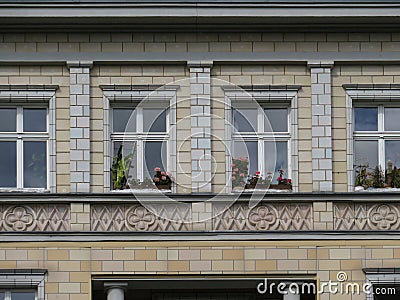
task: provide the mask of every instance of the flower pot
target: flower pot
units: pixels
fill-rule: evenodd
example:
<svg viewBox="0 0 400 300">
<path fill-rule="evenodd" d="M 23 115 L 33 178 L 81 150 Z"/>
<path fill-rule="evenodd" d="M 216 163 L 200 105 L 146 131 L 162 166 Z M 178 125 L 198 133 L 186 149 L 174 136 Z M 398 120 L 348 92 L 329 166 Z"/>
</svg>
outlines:
<svg viewBox="0 0 400 300">
<path fill-rule="evenodd" d="M 167 184 L 162 184 L 164 185 L 156 185 L 156 187 L 160 190 L 169 190 L 171 189 L 171 185 Z"/>
<path fill-rule="evenodd" d="M 270 187 L 270 189 L 285 190 L 292 190 L 292 185 L 290 184 L 271 184 Z"/>
<path fill-rule="evenodd" d="M 269 189 L 270 187 L 270 185 L 260 184 L 246 184 L 245 187 L 245 189 Z"/>
</svg>

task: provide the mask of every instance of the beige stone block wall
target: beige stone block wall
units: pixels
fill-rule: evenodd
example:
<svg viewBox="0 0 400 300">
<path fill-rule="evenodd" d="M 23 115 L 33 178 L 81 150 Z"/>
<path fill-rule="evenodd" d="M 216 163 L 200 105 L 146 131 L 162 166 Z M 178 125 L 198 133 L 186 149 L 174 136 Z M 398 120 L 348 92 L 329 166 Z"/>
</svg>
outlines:
<svg viewBox="0 0 400 300">
<path fill-rule="evenodd" d="M 400 248 L 397 241 L 357 241 L 351 240 L 323 241 L 235 241 L 219 242 L 215 241 L 193 242 L 108 242 L 59 243 L 55 242 L 33 243 L 0 243 L 0 269 L 31 268 L 40 268 L 49 269 L 45 281 L 45 288 L 48 300 L 63 299 L 91 299 L 91 276 L 100 275 L 203 275 L 239 275 L 243 276 L 252 274 L 261 278 L 280 275 L 291 277 L 295 276 L 316 278 L 320 282 L 337 282 L 336 276 L 339 271 L 347 273 L 347 282 L 365 283 L 365 276 L 361 268 L 400 267 Z M 322 294 L 319 299 L 331 300 L 338 299 L 337 295 Z M 356 297 L 351 299 L 366 299 Z"/>
<path fill-rule="evenodd" d="M 57 192 L 69 192 L 70 188 L 69 169 L 70 169 L 69 152 L 70 147 L 69 144 L 69 105 L 70 101 L 69 96 L 69 73 L 67 68 L 63 66 L 35 66 L 0 66 L 0 84 L 11 85 L 59 85 L 59 88 L 56 92 L 56 163 L 57 169 L 56 176 Z"/>
</svg>

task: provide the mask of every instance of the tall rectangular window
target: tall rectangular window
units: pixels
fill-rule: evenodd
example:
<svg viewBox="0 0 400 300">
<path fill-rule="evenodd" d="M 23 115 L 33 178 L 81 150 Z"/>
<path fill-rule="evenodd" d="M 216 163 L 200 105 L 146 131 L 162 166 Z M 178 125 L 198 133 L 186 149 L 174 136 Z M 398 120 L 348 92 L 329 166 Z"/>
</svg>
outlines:
<svg viewBox="0 0 400 300">
<path fill-rule="evenodd" d="M 364 106 L 359 106 L 354 108 L 354 130 L 353 134 L 354 140 L 354 164 L 356 167 L 360 165 L 368 165 L 369 169 L 373 169 L 377 166 L 381 166 L 384 171 L 387 168 L 389 159 L 395 167 L 400 168 L 400 108 L 383 105 Z"/>
<path fill-rule="evenodd" d="M 31 188 L 48 189 L 48 154 L 47 146 L 49 137 L 47 115 L 47 108 L 41 107 L 17 106 L 13 107 L 0 107 L 0 188 L 10 188 L 27 189 Z"/>
<path fill-rule="evenodd" d="M 113 147 L 113 163 L 114 165 L 119 151 L 124 160 L 126 173 L 126 181 L 134 179 L 142 181 L 147 178 L 152 179 L 155 173 L 153 169 L 159 168 L 163 171 L 167 171 L 168 167 L 167 153 L 169 136 L 168 132 L 169 116 L 169 112 L 166 106 L 157 105 L 159 106 L 149 106 L 133 108 L 131 107 L 113 107 L 112 112 L 112 125 L 111 140 Z M 116 179 L 112 178 L 114 189 L 124 188 L 115 184 Z"/>
<path fill-rule="evenodd" d="M 279 170 L 284 170 L 284 177 L 291 178 L 291 173 L 289 160 L 290 140 L 291 136 L 289 130 L 290 126 L 289 121 L 290 108 L 283 106 L 269 106 L 263 107 L 255 105 L 236 103 L 233 109 L 233 113 L 232 117 L 233 121 L 233 154 L 232 152 L 233 164 L 236 160 L 242 167 L 244 162 L 248 168 L 244 170 L 238 169 L 236 173 L 233 166 L 233 175 L 235 179 L 239 176 L 242 180 L 242 184 L 246 182 L 247 177 L 259 172 L 265 178 L 270 175 L 272 178 L 272 183 L 278 183 Z M 232 182 L 239 183 L 238 179 Z"/>
</svg>

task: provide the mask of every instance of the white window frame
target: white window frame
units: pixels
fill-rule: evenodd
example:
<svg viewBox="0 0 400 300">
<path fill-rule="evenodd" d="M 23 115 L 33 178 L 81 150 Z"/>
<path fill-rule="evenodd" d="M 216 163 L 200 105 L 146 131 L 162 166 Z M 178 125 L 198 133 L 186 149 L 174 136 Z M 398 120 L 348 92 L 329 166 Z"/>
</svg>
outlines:
<svg viewBox="0 0 400 300">
<path fill-rule="evenodd" d="M 257 141 L 258 145 L 258 164 L 257 168 L 265 177 L 267 173 L 265 157 L 265 142 L 287 142 L 287 157 L 288 167 L 285 171 L 285 177 L 289 178 L 292 173 L 292 165 L 290 157 L 291 149 L 290 119 L 291 109 L 288 104 L 284 105 L 274 103 L 265 105 L 263 104 L 257 106 L 257 130 L 253 132 L 242 132 L 236 131 L 232 133 L 232 139 L 233 143 L 238 142 Z M 287 109 L 287 132 L 265 132 L 265 120 L 266 119 L 264 111 L 266 109 L 275 109 L 274 108 Z M 250 109 L 255 107 L 251 107 L 248 103 L 244 102 L 235 101 L 232 108 L 232 114 L 235 109 Z"/>
<path fill-rule="evenodd" d="M 104 85 L 99 87 L 103 90 L 103 99 L 104 153 L 104 192 L 109 192 L 112 190 L 111 183 L 111 176 L 110 172 L 113 156 L 113 146 L 111 138 L 112 130 L 112 107 L 133 107 L 138 105 L 142 100 L 146 99 L 146 108 L 148 102 L 151 107 L 153 102 L 156 105 L 162 101 L 168 108 L 168 114 L 167 118 L 169 123 L 167 127 L 167 132 L 169 131 L 167 147 L 167 157 L 169 172 L 176 178 L 176 114 L 177 98 L 176 91 L 181 87 L 178 85 L 167 85 L 163 86 L 153 85 L 138 85 L 126 86 Z M 137 157 L 142 156 L 141 153 L 137 153 Z M 175 187 L 173 186 L 173 193 Z"/>
<path fill-rule="evenodd" d="M 170 136 L 169 135 L 169 127 L 170 122 L 168 105 L 163 101 L 153 101 L 143 106 L 137 107 L 137 108 L 119 104 L 116 104 L 111 107 L 111 129 L 113 122 L 113 109 L 126 108 L 136 110 L 136 132 L 122 133 L 115 133 L 112 128 L 110 136 L 111 141 L 112 153 L 114 148 L 114 142 L 136 142 L 136 175 L 132 178 L 142 181 L 144 180 L 145 169 L 144 148 L 145 142 L 153 141 L 158 142 L 166 142 L 167 158 L 170 154 L 169 145 Z M 147 108 L 165 108 L 166 112 L 166 132 L 143 132 L 143 109 Z M 165 172 L 169 170 L 169 160 L 167 159 Z"/>
<path fill-rule="evenodd" d="M 378 163 L 381 167 L 384 172 L 386 168 L 385 141 L 390 140 L 400 141 L 400 131 L 384 131 L 384 109 L 386 108 L 395 107 L 400 108 L 400 106 L 388 105 L 383 103 L 375 104 L 367 103 L 369 104 L 358 104 L 353 107 L 353 113 L 355 116 L 354 110 L 359 107 L 364 108 L 378 108 L 378 127 L 377 131 L 353 131 L 353 141 L 378 141 Z M 353 123 L 355 129 L 355 117 Z M 374 165 L 369 167 L 375 167 Z"/>
<path fill-rule="evenodd" d="M 17 187 L 4 188 L 0 188 L 0 192 L 20 191 L 27 192 L 39 190 L 44 191 L 56 192 L 56 127 L 55 122 L 56 118 L 55 107 L 55 93 L 59 86 L 40 86 L 36 85 L 30 86 L 9 85 L 5 86 L 0 86 L 0 107 L 5 108 L 17 108 L 17 132 L 4 132 L 0 133 L 0 141 L 17 141 Z M 47 183 L 45 188 L 23 188 L 23 141 L 46 141 L 47 158 L 46 156 Z M 46 125 L 47 131 L 38 133 L 23 132 L 23 108 L 46 108 L 47 112 L 46 117 Z"/>
<path fill-rule="evenodd" d="M 384 131 L 384 124 L 383 107 L 400 107 L 400 88 L 390 85 L 379 85 L 375 87 L 374 85 L 342 85 L 346 92 L 346 116 L 347 138 L 347 165 L 348 191 L 353 193 L 355 186 L 355 176 L 354 171 L 355 157 L 354 140 L 378 140 L 378 162 L 384 171 L 385 167 L 385 150 L 384 141 L 388 139 L 392 140 L 396 139 L 400 140 L 400 134 L 397 134 L 393 131 Z M 355 126 L 354 108 L 357 107 L 378 107 L 378 132 L 362 131 L 354 132 Z"/>
<path fill-rule="evenodd" d="M 35 300 L 45 300 L 45 276 L 48 270 L 40 270 L 33 272 L 30 270 L 20 269 L 13 273 L 13 270 L 9 270 L 5 273 L 0 273 L 0 292 L 6 292 L 5 300 L 10 300 L 10 291 L 35 291 Z"/>
<path fill-rule="evenodd" d="M 366 283 L 372 286 L 372 290 L 374 285 L 387 284 L 391 284 L 395 285 L 395 283 L 400 284 L 400 274 L 379 273 L 369 273 L 367 274 L 366 275 Z M 368 294 L 366 294 L 366 300 L 374 300 L 374 295 L 372 292 Z"/>
<path fill-rule="evenodd" d="M 288 116 L 288 132 L 283 135 L 279 133 L 262 133 L 268 135 L 271 140 L 273 136 L 276 141 L 289 138 L 288 143 L 288 169 L 285 177 L 292 179 L 292 191 L 298 192 L 298 102 L 297 93 L 301 86 L 252 86 L 251 89 L 242 89 L 235 86 L 226 86 L 221 88 L 225 91 L 225 142 L 228 148 L 233 150 L 233 144 L 232 119 L 233 115 L 232 110 L 236 105 L 236 103 L 251 102 L 255 100 L 260 102 L 259 109 L 264 114 L 264 108 L 283 108 L 287 107 L 289 111 Z M 232 173 L 231 167 L 232 159 L 231 155 L 232 151 L 226 155 L 226 193 L 232 192 L 232 187 L 230 180 Z M 260 160 L 264 160 L 264 151 L 259 148 L 259 168 L 260 166 Z M 265 118 L 258 112 L 258 125 L 265 122 L 259 120 Z M 261 167 L 260 172 L 265 171 Z"/>
</svg>

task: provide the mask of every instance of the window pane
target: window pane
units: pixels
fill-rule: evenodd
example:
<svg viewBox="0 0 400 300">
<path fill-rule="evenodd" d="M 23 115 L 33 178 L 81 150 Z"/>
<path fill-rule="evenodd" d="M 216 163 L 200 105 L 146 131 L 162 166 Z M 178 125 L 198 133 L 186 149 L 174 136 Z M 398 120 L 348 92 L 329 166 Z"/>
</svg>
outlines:
<svg viewBox="0 0 400 300">
<path fill-rule="evenodd" d="M 378 109 L 376 108 L 356 108 L 354 109 L 355 119 L 355 131 L 377 131 L 378 129 Z"/>
<path fill-rule="evenodd" d="M 115 108 L 114 110 L 113 108 L 113 132 L 135 132 L 136 130 L 136 113 L 134 109 L 119 108 Z"/>
<path fill-rule="evenodd" d="M 147 108 L 143 109 L 143 131 L 146 132 L 166 132 L 166 110 L 164 109 L 154 108 L 148 109 L 150 108 Z"/>
<path fill-rule="evenodd" d="M 257 110 L 255 107 L 254 109 L 250 108 L 251 109 L 234 109 L 233 112 L 233 116 L 234 126 L 238 132 L 252 132 L 257 131 Z"/>
<path fill-rule="evenodd" d="M 376 141 L 355 141 L 354 143 L 355 157 L 354 163 L 355 161 L 355 166 L 361 165 L 368 164 L 371 169 L 375 168 L 378 164 L 378 142 Z"/>
<path fill-rule="evenodd" d="M 16 132 L 16 109 L 14 108 L 0 108 L 0 132 Z"/>
<path fill-rule="evenodd" d="M 153 142 L 144 142 L 144 153 L 145 157 L 144 166 L 144 177 L 153 178 L 155 173 L 154 170 L 155 168 L 159 168 L 163 171 L 168 172 L 167 168 L 166 155 L 166 142 L 157 141 Z"/>
<path fill-rule="evenodd" d="M 12 291 L 11 294 L 11 300 L 35 300 L 35 292 L 31 291 L 27 292 L 20 291 L 16 292 Z"/>
<path fill-rule="evenodd" d="M 385 130 L 390 131 L 399 131 L 400 129 L 400 108 L 385 108 L 384 111 L 384 116 Z"/>
<path fill-rule="evenodd" d="M 0 300 L 4 300 L 5 298 L 5 293 L 4 292 L 0 292 Z"/>
<path fill-rule="evenodd" d="M 47 157 L 46 142 L 24 142 L 23 151 L 24 180 L 24 188 L 46 188 L 47 184 L 47 168 L 46 159 Z"/>
<path fill-rule="evenodd" d="M 23 112 L 23 131 L 26 132 L 45 132 L 47 131 L 46 120 L 47 111 L 45 108 L 41 108 L 25 109 L 24 107 Z"/>
<path fill-rule="evenodd" d="M 254 141 L 242 141 L 234 143 L 233 156 L 234 159 L 244 158 L 248 159 L 249 163 L 249 167 L 248 174 L 252 176 L 255 172 L 259 170 L 258 167 L 258 142 Z"/>
<path fill-rule="evenodd" d="M 266 118 L 265 119 L 265 132 L 271 132 L 271 128 L 273 132 L 287 132 L 288 130 L 288 122 L 287 118 L 288 110 L 286 109 L 271 109 L 269 108 L 264 110 Z"/>
<path fill-rule="evenodd" d="M 0 187 L 16 187 L 16 142 L 12 141 L 2 141 L 0 144 Z"/>
<path fill-rule="evenodd" d="M 125 185 L 127 180 L 133 179 L 137 179 L 137 146 L 136 142 L 113 142 L 113 154 L 112 167 L 113 171 L 111 175 L 112 180 L 114 189 L 116 188 L 121 189 L 121 186 L 115 186 L 115 184 L 120 185 L 122 184 Z M 118 169 L 122 168 L 122 166 L 117 158 L 120 147 L 121 147 L 121 156 L 124 160 L 123 162 L 125 170 L 125 179 L 115 177 L 117 176 L 121 176 L 116 173 Z M 118 180 L 118 183 L 113 182 Z"/>
<path fill-rule="evenodd" d="M 386 163 L 385 161 L 386 166 L 384 167 L 387 167 L 387 161 L 390 160 L 391 160 L 393 164 L 393 168 L 395 165 L 398 169 L 400 166 L 400 141 L 386 141 L 385 144 L 385 155 Z"/>
<path fill-rule="evenodd" d="M 277 182 L 277 178 L 279 177 L 279 171 L 280 169 L 284 170 L 283 178 L 290 178 L 288 172 L 288 155 L 287 142 L 280 141 L 276 142 L 265 142 L 265 150 L 264 148 L 265 157 L 266 173 L 271 172 L 273 175 L 273 183 Z M 268 174 L 264 174 L 265 178 Z"/>
</svg>

